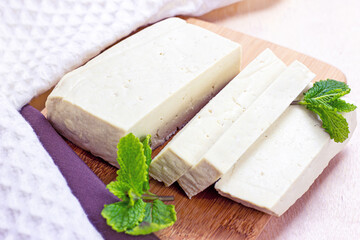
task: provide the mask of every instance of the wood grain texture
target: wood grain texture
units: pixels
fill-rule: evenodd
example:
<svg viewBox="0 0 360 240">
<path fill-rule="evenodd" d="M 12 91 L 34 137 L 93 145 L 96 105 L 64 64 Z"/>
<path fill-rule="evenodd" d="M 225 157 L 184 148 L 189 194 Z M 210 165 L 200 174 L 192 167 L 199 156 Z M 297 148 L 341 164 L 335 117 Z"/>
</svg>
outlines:
<svg viewBox="0 0 360 240">
<path fill-rule="evenodd" d="M 151 179 L 150 183 L 151 191 L 159 195 L 171 195 L 175 196 L 175 201 L 171 203 L 176 205 L 178 219 L 174 226 L 160 231 L 156 234 L 161 239 L 256 239 L 259 235 L 269 220 L 271 216 L 246 207 L 218 195 L 212 186 L 203 192 L 189 200 L 181 189 L 177 184 L 167 188 L 161 183 Z M 241 43 L 243 51 L 242 69 L 266 48 L 269 48 L 288 65 L 294 60 L 298 60 L 302 62 L 317 74 L 315 80 L 330 78 L 346 81 L 344 74 L 334 67 L 313 58 L 266 41 L 262 40 L 206 22 L 191 18 L 187 22 L 200 26 L 232 40 Z M 104 161 L 79 148 L 70 142 L 67 142 L 105 184 L 109 183 L 116 178 L 116 168 L 108 164 Z M 160 150 L 164 145 L 153 152 L 153 158 Z"/>
</svg>

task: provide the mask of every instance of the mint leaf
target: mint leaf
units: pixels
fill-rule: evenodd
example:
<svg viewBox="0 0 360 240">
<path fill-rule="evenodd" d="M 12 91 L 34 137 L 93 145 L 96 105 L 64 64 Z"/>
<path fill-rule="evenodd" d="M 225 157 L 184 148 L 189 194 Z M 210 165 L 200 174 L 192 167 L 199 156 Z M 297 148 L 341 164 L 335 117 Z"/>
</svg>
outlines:
<svg viewBox="0 0 360 240">
<path fill-rule="evenodd" d="M 349 112 L 355 110 L 356 106 L 352 104 L 346 102 L 339 98 L 349 93 L 350 89 L 346 83 L 330 79 L 325 80 L 327 81 L 322 80 L 315 83 L 313 87 L 308 90 L 304 95 L 304 99 L 297 104 L 304 105 L 308 109 L 319 115 L 319 116 L 323 123 L 323 127 L 325 131 L 329 133 L 331 139 L 334 139 L 335 142 L 341 142 L 345 141 L 348 137 L 349 133 L 349 128 L 348 124 L 346 120 L 339 112 Z"/>
<path fill-rule="evenodd" d="M 144 155 L 144 150 L 143 145 L 137 137 L 136 137 L 131 133 L 120 139 L 118 146 L 117 158 L 120 168 L 117 172 L 118 176 L 116 179 L 121 183 L 116 185 L 116 190 L 123 191 L 126 193 L 131 189 L 133 193 L 139 197 L 143 194 L 143 187 L 145 182 L 148 181 L 147 174 L 147 169 L 146 158 Z M 128 197 L 132 198 L 132 194 Z"/>
<path fill-rule="evenodd" d="M 341 142 L 345 141 L 348 137 L 349 131 L 348 124 L 345 118 L 340 114 L 333 110 L 325 109 L 324 109 L 320 107 L 308 107 L 308 109 L 318 114 L 323 123 L 322 127 L 326 130 L 325 131 L 329 133 L 331 139 L 334 139 L 335 142 Z"/>
<path fill-rule="evenodd" d="M 142 222 L 137 226 L 133 228 L 126 231 L 126 233 L 133 235 L 141 235 L 148 234 L 152 232 L 160 230 L 170 226 L 174 224 L 176 220 L 176 214 L 175 209 L 173 205 L 166 205 L 161 200 L 155 200 L 151 203 L 146 203 L 145 212 L 145 216 Z"/>
<path fill-rule="evenodd" d="M 304 96 L 304 100 L 308 103 L 312 105 L 323 105 L 341 97 L 349 93 L 350 89 L 346 83 L 330 79 L 325 80 L 327 81 L 323 80 L 315 83 L 313 87 L 308 90 L 308 92 L 306 92 Z"/>
<path fill-rule="evenodd" d="M 152 150 L 150 146 L 150 143 L 151 135 L 147 135 L 145 139 L 142 142 L 144 150 L 144 154 L 146 158 L 146 165 L 149 166 L 152 160 L 151 155 L 152 154 Z"/>
<path fill-rule="evenodd" d="M 327 104 L 331 107 L 331 109 L 336 111 L 339 112 L 349 112 L 354 111 L 357 107 L 355 105 L 348 103 L 341 99 L 338 99 L 334 100 Z"/>
<path fill-rule="evenodd" d="M 146 169 L 146 181 L 144 182 L 143 191 L 146 192 L 150 189 L 149 184 L 149 166 L 152 160 L 151 156 L 152 152 L 152 150 L 150 146 L 150 141 L 151 135 L 147 135 L 145 139 L 142 142 L 144 151 L 144 155 L 146 159 L 146 161 L 145 161 L 147 166 Z"/>
<path fill-rule="evenodd" d="M 127 184 L 120 181 L 112 181 L 114 182 L 110 182 L 106 187 L 108 190 L 120 199 L 121 199 L 124 201 L 129 199 L 128 195 L 129 187 Z"/>
<path fill-rule="evenodd" d="M 135 201 L 134 206 L 129 206 L 128 202 L 117 202 L 109 205 L 105 205 L 103 210 L 102 210 L 101 214 L 106 220 L 108 225 L 112 227 L 115 231 L 122 232 L 131 229 L 138 225 L 144 219 L 145 215 L 145 211 L 146 203 L 139 199 Z"/>
</svg>

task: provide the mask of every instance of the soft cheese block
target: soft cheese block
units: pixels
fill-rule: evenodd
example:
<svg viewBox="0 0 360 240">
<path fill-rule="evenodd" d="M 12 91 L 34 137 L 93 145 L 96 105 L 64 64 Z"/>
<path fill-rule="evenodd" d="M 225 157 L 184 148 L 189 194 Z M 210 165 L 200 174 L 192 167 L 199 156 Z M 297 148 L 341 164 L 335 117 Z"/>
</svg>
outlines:
<svg viewBox="0 0 360 240">
<path fill-rule="evenodd" d="M 170 18 L 149 27 L 127 38 L 79 68 L 64 76 L 48 98 L 46 105 L 49 120 L 60 133 L 80 147 L 87 150 L 116 166 L 116 146 L 120 138 L 130 132 L 139 137 L 151 134 L 153 148 L 163 143 L 170 135 L 194 116 L 205 103 L 239 73 L 241 52 L 240 45 L 202 28 L 188 23 L 178 18 Z"/>
<path fill-rule="evenodd" d="M 238 75 L 226 86 L 167 144 L 153 160 L 150 166 L 149 172 L 152 177 L 165 183 L 168 187 L 200 160 L 203 155 L 226 130 L 255 100 L 285 69 L 286 65 L 278 58 L 274 54 L 271 50 L 267 49 L 257 57 Z"/>
<path fill-rule="evenodd" d="M 342 143 L 335 143 L 324 130 L 321 126 L 322 124 L 318 117 L 303 106 L 290 106 L 286 111 L 256 142 L 239 160 L 234 167 L 230 170 L 216 183 L 215 187 L 220 194 L 248 206 L 273 215 L 279 216 L 285 212 L 292 204 L 306 192 L 314 181 L 337 153 L 342 150 L 354 131 L 356 124 L 356 111 L 344 114 L 349 124 L 350 134 L 348 139 Z"/>
<path fill-rule="evenodd" d="M 236 162 L 257 139 L 275 122 L 291 103 L 304 89 L 315 76 L 306 66 L 296 60 L 264 91 L 248 109 L 246 112 L 239 117 L 202 157 L 200 161 L 194 166 L 178 180 L 179 184 L 190 198 L 208 187 L 215 182 L 232 167 Z"/>
</svg>

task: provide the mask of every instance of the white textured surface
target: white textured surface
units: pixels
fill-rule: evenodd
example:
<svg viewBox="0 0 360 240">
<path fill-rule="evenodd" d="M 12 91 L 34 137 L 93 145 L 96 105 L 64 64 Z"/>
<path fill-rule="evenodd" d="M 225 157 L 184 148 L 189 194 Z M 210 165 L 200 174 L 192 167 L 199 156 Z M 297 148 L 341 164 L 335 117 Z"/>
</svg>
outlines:
<svg viewBox="0 0 360 240">
<path fill-rule="evenodd" d="M 0 205 L 0 239 L 75 239 L 101 239 L 100 235 L 89 222 L 78 201 L 72 194 L 61 174 L 53 163 L 50 157 L 41 144 L 30 126 L 24 121 L 19 113 L 12 107 L 7 102 L 3 97 L 0 97 L 1 112 L 0 131 L 0 194 L 1 198 Z M 12 126 L 13 130 L 9 132 L 9 126 Z"/>
<path fill-rule="evenodd" d="M 200 18 L 261 38 L 268 40 L 314 57 L 336 66 L 346 74 L 348 82 L 352 90 L 349 96 L 359 107 L 360 99 L 360 72 L 359 68 L 360 58 L 360 1 L 354 0 L 333 1 L 325 0 L 266 0 L 246 0 L 242 2 L 222 9 L 206 15 Z M 358 127 L 349 143 L 343 151 L 335 157 L 306 194 L 300 199 L 280 218 L 272 218 L 258 240 L 288 239 L 293 240 L 319 240 L 338 239 L 345 240 L 359 239 L 360 229 L 360 136 Z"/>
<path fill-rule="evenodd" d="M 202 0 L 68 0 L 61 1 L 43 0 L 12 0 L 10 1 L 0 1 L 0 108 L 1 115 L 0 124 L 0 239 L 97 239 L 101 237 L 91 225 L 77 200 L 71 193 L 59 171 L 43 148 L 30 127 L 17 111 L 32 98 L 56 83 L 64 73 L 80 65 L 109 45 L 144 24 L 151 23 L 176 14 L 188 14 L 199 15 L 213 9 L 236 1 L 232 0 L 223 1 L 219 0 L 206 1 Z"/>
</svg>

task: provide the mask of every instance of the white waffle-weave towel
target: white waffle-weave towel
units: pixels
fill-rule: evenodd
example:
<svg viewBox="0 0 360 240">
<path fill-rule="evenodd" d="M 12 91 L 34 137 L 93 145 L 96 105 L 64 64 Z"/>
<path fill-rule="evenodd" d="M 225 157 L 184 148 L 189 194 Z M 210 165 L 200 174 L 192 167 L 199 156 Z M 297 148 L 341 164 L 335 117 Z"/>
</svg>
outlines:
<svg viewBox="0 0 360 240">
<path fill-rule="evenodd" d="M 12 0 L 10 1 L 0 1 L 0 146 L 0 239 L 101 239 L 101 235 L 97 232 L 88 220 L 77 199 L 73 196 L 64 179 L 50 157 L 44 149 L 31 128 L 17 111 L 34 97 L 52 86 L 67 72 L 82 64 L 108 46 L 141 26 L 175 15 L 201 15 L 213 9 L 233 3 L 238 0 L 63 0 L 59 1 L 49 0 Z"/>
</svg>

